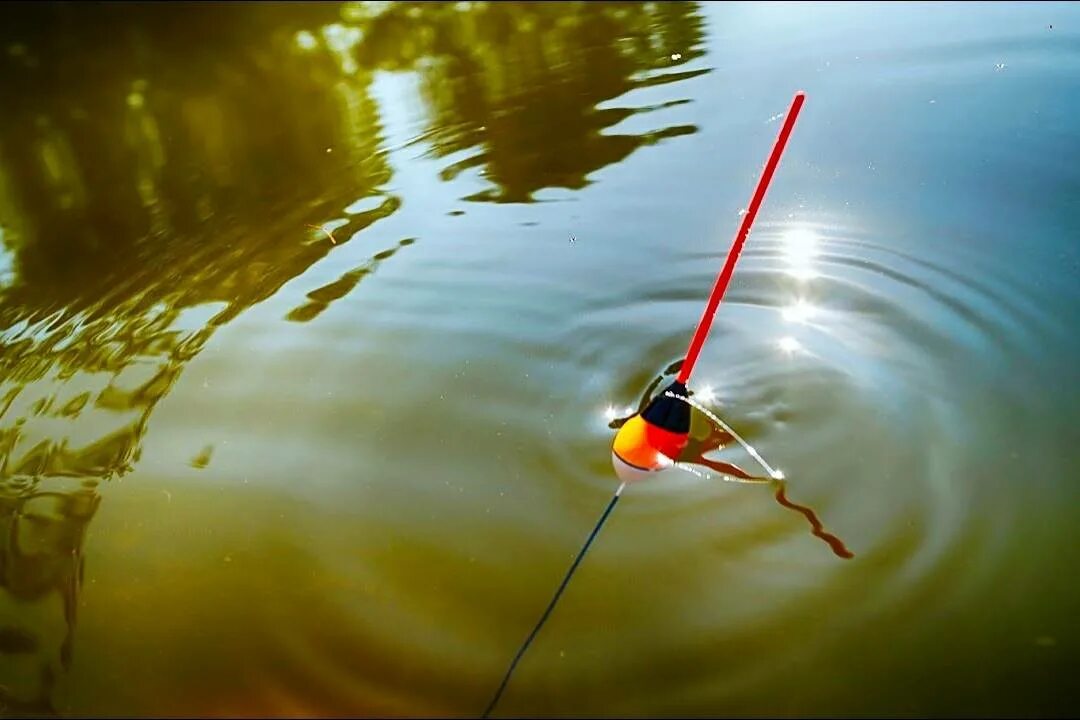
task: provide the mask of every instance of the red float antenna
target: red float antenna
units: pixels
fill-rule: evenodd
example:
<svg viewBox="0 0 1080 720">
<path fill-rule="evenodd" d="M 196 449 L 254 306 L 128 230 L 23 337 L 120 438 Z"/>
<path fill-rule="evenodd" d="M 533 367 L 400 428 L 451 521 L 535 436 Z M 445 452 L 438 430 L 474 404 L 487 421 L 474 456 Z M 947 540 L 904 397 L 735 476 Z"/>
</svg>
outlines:
<svg viewBox="0 0 1080 720">
<path fill-rule="evenodd" d="M 685 385 L 689 378 L 711 327 L 714 316 L 731 279 L 738 259 L 793 128 L 800 110 L 805 100 L 805 92 L 796 92 L 774 145 L 727 257 L 726 261 L 718 276 L 701 319 L 691 341 L 677 381 Z"/>
</svg>

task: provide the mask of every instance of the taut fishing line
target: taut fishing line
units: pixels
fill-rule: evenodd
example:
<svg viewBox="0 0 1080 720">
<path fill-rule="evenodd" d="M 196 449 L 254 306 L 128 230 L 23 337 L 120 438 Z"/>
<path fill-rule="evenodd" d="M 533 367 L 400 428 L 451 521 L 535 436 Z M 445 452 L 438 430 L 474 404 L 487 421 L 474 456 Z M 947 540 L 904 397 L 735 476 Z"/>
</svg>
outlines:
<svg viewBox="0 0 1080 720">
<path fill-rule="evenodd" d="M 550 616 L 554 608 L 589 548 L 619 500 L 626 485 L 625 481 L 619 485 L 599 519 L 593 528 L 544 612 L 512 660 L 497 690 L 483 714 L 482 718 L 487 718 L 498 702 L 509 682 L 515 668 L 542 627 Z"/>
</svg>

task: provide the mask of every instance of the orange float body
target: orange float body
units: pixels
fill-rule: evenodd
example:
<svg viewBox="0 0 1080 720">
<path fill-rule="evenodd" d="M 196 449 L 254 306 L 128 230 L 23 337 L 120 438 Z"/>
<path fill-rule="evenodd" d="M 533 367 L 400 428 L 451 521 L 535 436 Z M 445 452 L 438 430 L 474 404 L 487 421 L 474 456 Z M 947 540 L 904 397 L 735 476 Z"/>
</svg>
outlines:
<svg viewBox="0 0 1080 720">
<path fill-rule="evenodd" d="M 618 431 L 613 442 L 613 462 L 618 476 L 624 480 L 641 479 L 640 474 L 661 470 L 671 465 L 679 456 L 688 443 L 690 426 L 690 407 L 686 401 L 672 395 L 687 397 L 687 389 L 682 383 L 676 382 L 652 399 L 644 411 L 628 419 Z"/>
</svg>

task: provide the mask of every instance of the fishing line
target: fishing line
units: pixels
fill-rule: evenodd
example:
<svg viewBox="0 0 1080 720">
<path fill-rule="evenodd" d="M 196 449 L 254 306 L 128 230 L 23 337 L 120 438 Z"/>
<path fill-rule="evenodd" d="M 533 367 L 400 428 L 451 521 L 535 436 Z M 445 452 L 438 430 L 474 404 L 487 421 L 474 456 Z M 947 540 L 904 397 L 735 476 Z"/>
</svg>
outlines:
<svg viewBox="0 0 1080 720">
<path fill-rule="evenodd" d="M 715 478 L 714 474 L 703 472 L 693 467 L 691 463 L 675 462 L 673 467 L 691 474 L 703 480 L 710 480 Z M 724 474 L 719 474 L 720 481 L 742 484 L 760 485 L 772 482 L 768 479 L 746 478 L 740 478 Z"/>
<path fill-rule="evenodd" d="M 588 550 L 620 498 L 627 484 L 624 482 L 619 485 L 605 509 L 583 545 L 547 607 L 537 623 L 517 652 L 510 664 L 499 686 L 486 709 L 481 717 L 487 718 L 495 707 L 508 684 L 516 667 L 539 632 L 550 616 L 571 578 L 583 559 Z"/>
<path fill-rule="evenodd" d="M 691 398 L 669 391 L 665 391 L 666 396 L 682 400 L 702 413 L 736 440 L 770 477 L 777 479 L 783 479 L 784 475 L 767 463 L 761 455 L 732 428 L 707 408 Z"/>
<path fill-rule="evenodd" d="M 545 610 L 511 661 L 498 688 L 481 717 L 487 719 L 496 706 L 507 686 L 517 666 L 544 625 L 551 615 L 556 605 L 578 567 L 619 500 L 627 484 L 624 482 L 619 485 L 599 519 L 593 528 Z M 728 425 L 707 408 L 690 398 L 666 390 L 665 395 L 685 402 L 697 409 L 732 436 L 760 465 L 773 478 L 782 478 L 783 474 L 772 468 L 755 449 Z M 684 463 L 674 462 L 671 466 L 684 470 L 704 479 L 705 475 Z M 761 481 L 732 479 L 729 481 L 755 484 Z"/>
</svg>

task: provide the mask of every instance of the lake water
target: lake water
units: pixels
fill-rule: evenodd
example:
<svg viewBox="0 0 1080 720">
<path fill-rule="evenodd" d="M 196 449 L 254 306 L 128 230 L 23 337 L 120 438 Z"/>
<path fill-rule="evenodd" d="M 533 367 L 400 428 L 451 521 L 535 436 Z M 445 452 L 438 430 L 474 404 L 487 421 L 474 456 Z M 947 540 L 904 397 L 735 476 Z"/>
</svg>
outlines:
<svg viewBox="0 0 1080 720">
<path fill-rule="evenodd" d="M 767 489 L 674 470 L 628 490 L 502 698 L 496 716 L 1074 715 L 1080 708 L 1080 585 L 1073 560 L 1080 538 L 1080 6 L 1067 4 L 464 4 L 14 5 L 0 7 L 0 697 L 4 712 L 73 715 L 479 715 L 614 489 L 607 412 L 633 405 L 652 379 L 681 358 L 794 90 L 809 97 L 696 370 L 691 388 L 788 477 L 787 499 L 812 509 L 855 556 L 842 560 Z"/>
</svg>

